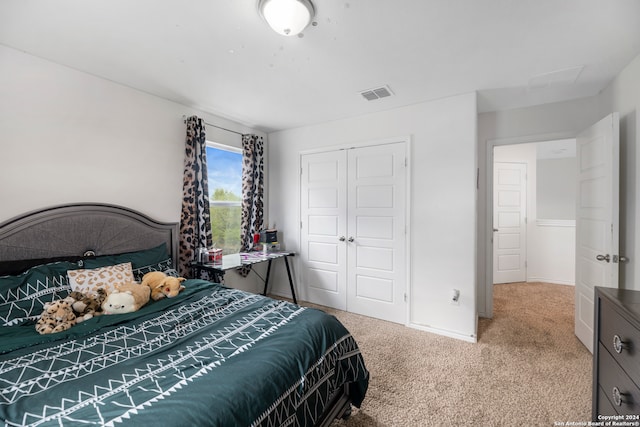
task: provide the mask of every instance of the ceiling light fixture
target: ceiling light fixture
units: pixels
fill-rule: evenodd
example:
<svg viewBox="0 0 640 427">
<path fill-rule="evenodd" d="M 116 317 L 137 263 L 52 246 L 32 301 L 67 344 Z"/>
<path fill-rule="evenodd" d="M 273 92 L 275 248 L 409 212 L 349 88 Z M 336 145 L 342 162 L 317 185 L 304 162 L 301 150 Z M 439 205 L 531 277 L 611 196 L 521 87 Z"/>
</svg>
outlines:
<svg viewBox="0 0 640 427">
<path fill-rule="evenodd" d="M 315 15 L 315 10 L 313 5 L 310 0 L 258 0 L 258 9 L 260 14 L 274 31 L 282 35 L 289 36 L 293 36 L 298 34 L 304 30 L 311 22 Z"/>
</svg>

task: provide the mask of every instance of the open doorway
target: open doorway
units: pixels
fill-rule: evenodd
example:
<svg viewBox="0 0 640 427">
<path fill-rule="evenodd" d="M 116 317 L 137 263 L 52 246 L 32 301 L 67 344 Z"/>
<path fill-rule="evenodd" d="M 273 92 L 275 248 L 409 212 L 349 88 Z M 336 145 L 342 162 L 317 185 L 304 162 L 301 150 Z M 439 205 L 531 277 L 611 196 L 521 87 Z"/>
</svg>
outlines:
<svg viewBox="0 0 640 427">
<path fill-rule="evenodd" d="M 575 251 L 576 151 L 575 138 L 548 141 L 498 146 L 493 147 L 493 168 L 494 172 L 493 187 L 493 283 L 540 282 L 568 285 L 575 285 Z"/>
<path fill-rule="evenodd" d="M 535 215 L 527 219 L 527 231 L 533 225 L 568 225 L 573 231 L 575 242 L 573 260 L 575 271 L 573 278 L 575 327 L 575 334 L 590 351 L 593 345 L 594 291 L 595 286 L 619 288 L 619 260 L 627 260 L 619 252 L 619 154 L 619 113 L 612 113 L 577 134 L 577 136 L 562 134 L 558 138 L 575 138 L 576 152 L 576 167 L 575 194 L 576 200 L 575 225 L 553 221 L 549 224 L 544 224 L 546 218 L 536 218 L 539 212 L 536 205 Z M 493 236 L 493 174 L 494 150 L 497 146 L 535 142 L 531 136 L 487 141 L 487 190 L 485 194 L 487 199 L 483 244 L 487 249 L 485 253 L 484 273 L 486 278 L 483 299 L 485 303 L 483 317 L 493 317 L 494 287 L 492 263 L 494 241 Z M 527 253 L 527 270 L 531 270 L 531 264 Z M 550 256 L 553 262 L 554 252 L 542 253 Z M 528 280 L 531 280 L 531 272 L 527 271 Z"/>
</svg>

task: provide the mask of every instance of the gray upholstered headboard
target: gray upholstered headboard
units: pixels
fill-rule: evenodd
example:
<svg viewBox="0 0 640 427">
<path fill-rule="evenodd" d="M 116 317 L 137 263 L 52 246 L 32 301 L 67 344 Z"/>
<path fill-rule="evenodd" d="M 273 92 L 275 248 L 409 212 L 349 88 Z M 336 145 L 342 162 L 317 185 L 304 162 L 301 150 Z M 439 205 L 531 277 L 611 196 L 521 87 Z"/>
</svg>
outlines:
<svg viewBox="0 0 640 427">
<path fill-rule="evenodd" d="M 96 255 L 114 254 L 148 249 L 165 243 L 175 265 L 178 255 L 178 245 L 179 227 L 178 223 L 164 223 L 156 221 L 139 212 L 119 206 L 104 204 L 79 203 L 52 207 L 26 213 L 0 224 L 0 261 L 82 256 L 91 251 Z"/>
</svg>

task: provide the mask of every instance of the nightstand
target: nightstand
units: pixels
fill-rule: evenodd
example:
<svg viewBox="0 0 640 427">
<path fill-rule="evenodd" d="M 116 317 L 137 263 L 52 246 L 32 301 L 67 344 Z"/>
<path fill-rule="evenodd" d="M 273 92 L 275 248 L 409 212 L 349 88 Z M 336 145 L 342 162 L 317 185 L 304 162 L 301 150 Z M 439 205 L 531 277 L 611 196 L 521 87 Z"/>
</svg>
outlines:
<svg viewBox="0 0 640 427">
<path fill-rule="evenodd" d="M 622 415 L 636 417 L 623 419 L 631 422 L 640 421 L 640 291 L 636 291 L 613 288 L 596 287 L 595 298 L 594 339 L 592 414 L 593 421 L 600 421 L 598 415 Z"/>
</svg>

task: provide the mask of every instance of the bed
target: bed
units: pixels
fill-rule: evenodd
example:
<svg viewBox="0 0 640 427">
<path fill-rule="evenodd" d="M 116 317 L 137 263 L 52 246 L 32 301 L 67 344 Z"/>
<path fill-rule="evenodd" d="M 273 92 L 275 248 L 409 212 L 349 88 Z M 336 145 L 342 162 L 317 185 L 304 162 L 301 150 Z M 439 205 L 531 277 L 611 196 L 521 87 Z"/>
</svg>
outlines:
<svg viewBox="0 0 640 427">
<path fill-rule="evenodd" d="M 0 224 L 0 420 L 7 426 L 130 425 L 201 426 L 329 426 L 336 418 L 349 416 L 351 405 L 359 406 L 366 394 L 369 375 L 355 340 L 336 318 L 317 310 L 229 288 L 205 280 L 189 279 L 184 282 L 185 288 L 177 297 L 152 301 L 134 313 L 96 316 L 59 333 L 39 335 L 34 326 L 44 303 L 63 298 L 71 291 L 67 272 L 78 269 L 96 269 L 129 262 L 136 280 L 149 270 L 172 271 L 178 254 L 178 224 L 161 223 L 131 209 L 105 204 L 73 204 L 31 212 Z"/>
</svg>

